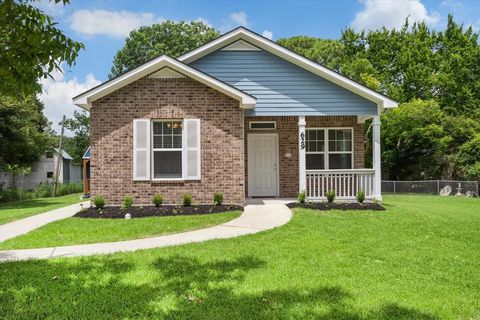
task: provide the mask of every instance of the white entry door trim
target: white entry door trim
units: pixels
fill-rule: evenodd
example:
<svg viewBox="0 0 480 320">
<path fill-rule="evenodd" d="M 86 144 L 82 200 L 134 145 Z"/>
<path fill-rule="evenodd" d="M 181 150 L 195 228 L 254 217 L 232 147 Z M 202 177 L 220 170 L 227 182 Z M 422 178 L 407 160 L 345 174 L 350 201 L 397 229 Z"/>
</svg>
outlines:
<svg viewBox="0 0 480 320">
<path fill-rule="evenodd" d="M 247 138 L 248 142 L 248 197 L 279 197 L 279 161 L 278 134 L 248 134 Z M 272 183 L 271 188 L 264 188 L 263 190 L 256 188 L 254 183 L 257 173 L 255 169 L 255 160 L 257 155 L 257 151 L 254 145 L 261 139 L 273 142 L 272 146 L 273 150 L 272 151 L 273 157 L 270 162 L 272 168 L 266 170 L 271 170 L 274 181 Z"/>
</svg>

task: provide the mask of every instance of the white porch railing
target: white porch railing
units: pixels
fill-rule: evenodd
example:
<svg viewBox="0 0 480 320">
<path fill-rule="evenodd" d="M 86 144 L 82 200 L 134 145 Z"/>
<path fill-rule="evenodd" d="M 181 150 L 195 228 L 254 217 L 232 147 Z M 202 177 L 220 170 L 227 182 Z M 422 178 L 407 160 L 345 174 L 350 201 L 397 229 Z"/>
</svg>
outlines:
<svg viewBox="0 0 480 320">
<path fill-rule="evenodd" d="M 374 169 L 343 169 L 341 170 L 306 170 L 306 192 L 307 200 L 320 200 L 326 198 L 326 193 L 330 190 L 335 190 L 336 198 L 342 200 L 348 200 L 355 199 L 358 191 L 364 191 L 366 199 L 373 199 L 374 193 Z"/>
</svg>

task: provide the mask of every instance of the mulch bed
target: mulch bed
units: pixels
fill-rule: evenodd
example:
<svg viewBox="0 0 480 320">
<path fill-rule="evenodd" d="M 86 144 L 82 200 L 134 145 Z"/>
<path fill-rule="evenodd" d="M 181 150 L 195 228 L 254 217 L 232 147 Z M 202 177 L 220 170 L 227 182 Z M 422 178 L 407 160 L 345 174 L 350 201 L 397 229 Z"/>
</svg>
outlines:
<svg viewBox="0 0 480 320">
<path fill-rule="evenodd" d="M 306 208 L 320 210 L 324 211 L 329 210 L 366 210 L 383 211 L 386 209 L 382 205 L 373 203 L 364 203 L 362 204 L 354 202 L 350 203 L 346 202 L 347 203 L 335 203 L 313 202 L 304 203 L 302 204 L 293 202 L 286 205 L 290 208 Z"/>
<path fill-rule="evenodd" d="M 138 218 L 156 216 L 202 215 L 205 214 L 218 213 L 232 211 L 243 211 L 243 207 L 235 205 L 194 205 L 187 207 L 175 205 L 164 205 L 160 207 L 150 206 L 139 207 L 141 206 L 134 206 L 127 209 L 123 209 L 118 206 L 109 206 L 102 209 L 98 209 L 94 207 L 87 208 L 75 214 L 74 217 L 87 218 L 102 218 L 123 219 L 127 213 L 131 213 L 131 218 Z"/>
</svg>

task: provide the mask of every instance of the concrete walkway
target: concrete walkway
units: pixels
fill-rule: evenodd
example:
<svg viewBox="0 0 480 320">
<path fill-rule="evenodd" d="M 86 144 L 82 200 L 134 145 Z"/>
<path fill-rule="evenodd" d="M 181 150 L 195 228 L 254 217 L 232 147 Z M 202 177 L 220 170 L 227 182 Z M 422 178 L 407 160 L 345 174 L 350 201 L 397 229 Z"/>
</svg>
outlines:
<svg viewBox="0 0 480 320">
<path fill-rule="evenodd" d="M 90 201 L 86 201 L 46 212 L 11 222 L 6 224 L 0 225 L 0 242 L 10 239 L 29 232 L 40 227 L 55 221 L 64 219 L 72 216 L 81 210 L 82 206 L 87 207 L 90 205 Z"/>
<path fill-rule="evenodd" d="M 248 234 L 252 234 L 277 227 L 285 224 L 290 220 L 292 215 L 290 209 L 287 208 L 282 200 L 266 200 L 261 203 L 252 204 L 248 204 L 240 217 L 220 225 L 199 230 L 150 238 L 124 241 L 92 244 L 45 248 L 17 250 L 0 251 L 0 263 L 5 261 L 36 259 L 45 259 L 57 257 L 67 257 L 93 255 L 132 251 L 143 249 L 157 248 L 185 244 L 195 242 L 200 242 L 213 239 L 222 239 L 235 237 Z"/>
</svg>

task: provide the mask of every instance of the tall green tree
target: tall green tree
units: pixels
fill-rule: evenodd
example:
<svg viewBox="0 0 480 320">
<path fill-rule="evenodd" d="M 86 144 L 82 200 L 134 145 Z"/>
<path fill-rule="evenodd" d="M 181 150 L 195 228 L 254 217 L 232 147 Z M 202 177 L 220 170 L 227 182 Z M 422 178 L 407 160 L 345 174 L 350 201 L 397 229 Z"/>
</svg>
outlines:
<svg viewBox="0 0 480 320">
<path fill-rule="evenodd" d="M 464 29 L 463 26 L 455 23 L 452 16 L 449 16 L 447 28 L 438 34 L 438 47 L 436 53 L 439 62 L 438 69 L 438 89 L 437 96 L 440 105 L 451 114 L 458 115 L 464 115 L 478 119 L 480 122 L 480 46 L 478 40 L 479 34 L 473 31 L 472 27 Z"/>
<path fill-rule="evenodd" d="M 164 54 L 175 57 L 192 50 L 218 37 L 219 32 L 203 23 L 193 21 L 189 23 L 182 21 L 178 22 L 170 21 L 166 21 L 161 23 L 142 27 L 131 32 L 125 43 L 124 47 L 117 52 L 113 61 L 113 66 L 109 78 L 113 78 L 146 62 L 159 55 Z"/>
<path fill-rule="evenodd" d="M 74 137 L 69 137 L 65 140 L 64 144 L 64 148 L 73 158 L 74 163 L 80 164 L 85 151 L 89 145 L 90 141 L 90 117 L 86 111 L 80 111 L 82 112 L 75 111 L 73 117 L 65 119 L 65 128 L 74 134 Z"/>
<path fill-rule="evenodd" d="M 50 133 L 50 124 L 47 119 L 43 114 L 43 104 L 35 97 L 30 96 L 29 98 L 18 99 L 10 97 L 0 97 L 0 170 L 11 172 L 14 176 L 29 169 L 41 156 L 50 147 L 52 147 L 52 139 Z"/>
<path fill-rule="evenodd" d="M 60 66 L 64 62 L 68 65 L 72 65 L 84 45 L 67 37 L 57 26 L 51 17 L 32 5 L 34 1 L 22 0 L 17 1 L 11 0 L 1 0 L 0 5 L 0 95 L 22 95 L 29 96 L 41 90 L 37 79 L 48 77 L 56 70 L 61 70 Z M 51 0 L 57 3 L 67 4 L 70 0 Z"/>
</svg>

